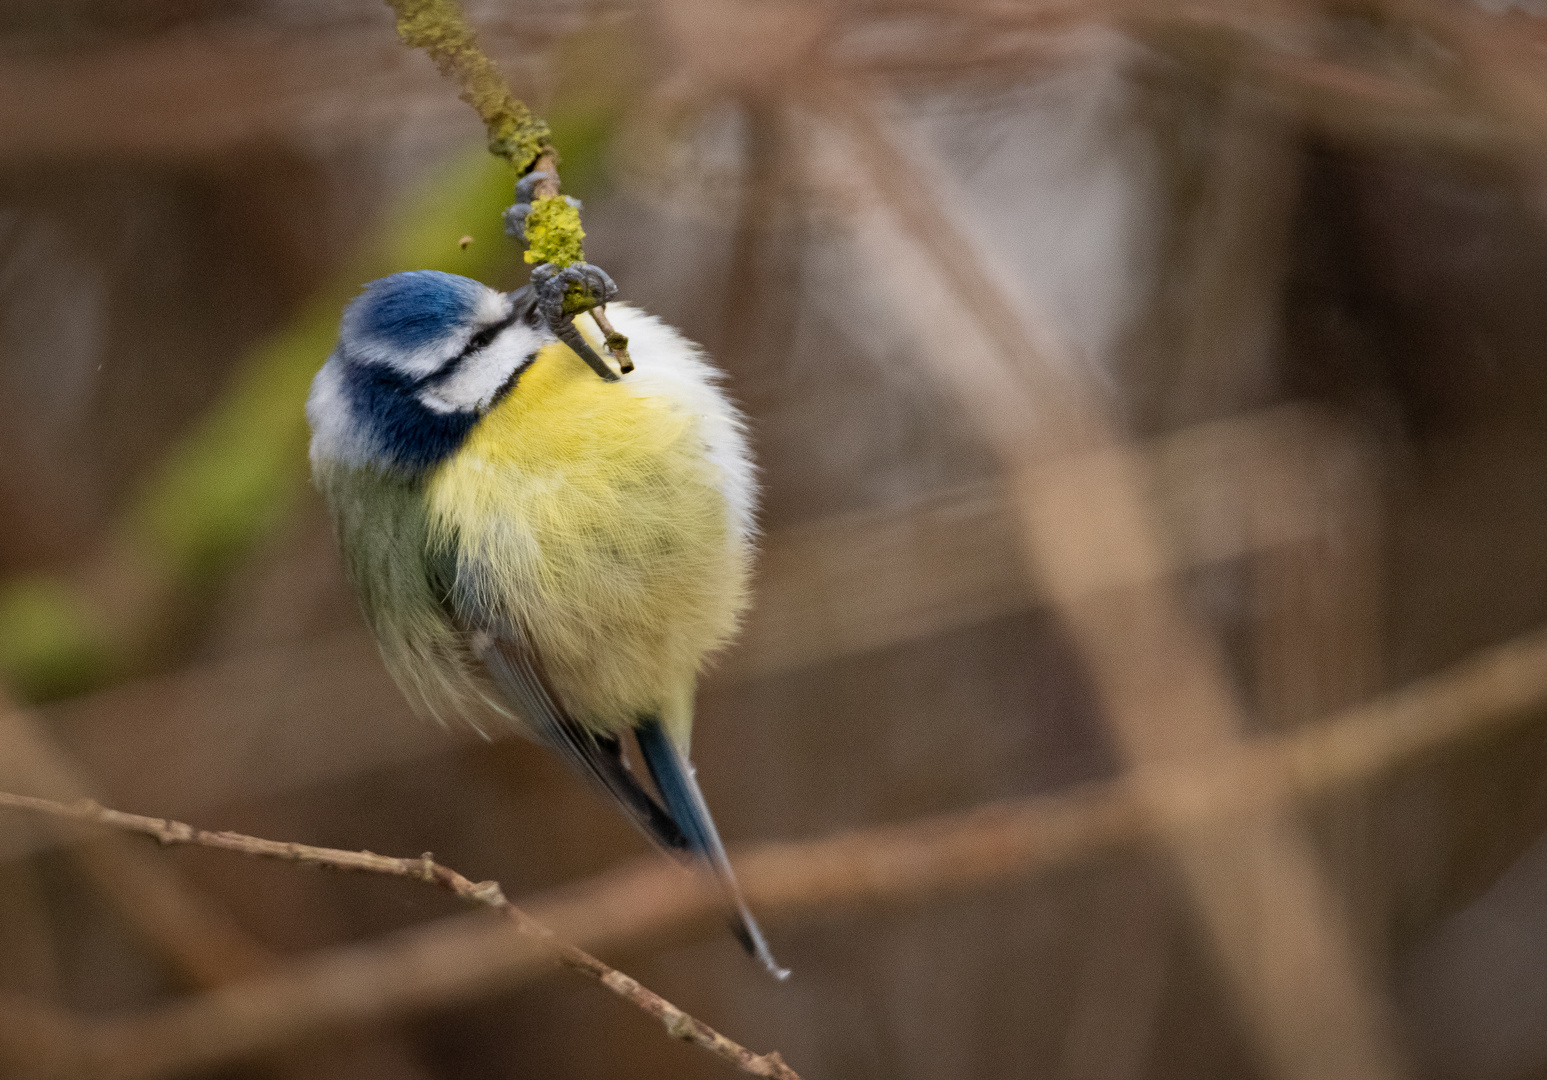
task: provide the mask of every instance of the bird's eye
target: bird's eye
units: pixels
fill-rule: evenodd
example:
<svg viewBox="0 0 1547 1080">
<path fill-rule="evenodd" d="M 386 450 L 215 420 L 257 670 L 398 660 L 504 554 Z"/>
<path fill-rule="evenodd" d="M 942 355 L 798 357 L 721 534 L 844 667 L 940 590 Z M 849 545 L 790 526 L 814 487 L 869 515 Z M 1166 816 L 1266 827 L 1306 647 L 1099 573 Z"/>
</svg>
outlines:
<svg viewBox="0 0 1547 1080">
<path fill-rule="evenodd" d="M 502 324 L 496 324 L 485 328 L 474 335 L 468 342 L 468 350 L 479 350 L 488 346 L 503 328 Z"/>
</svg>

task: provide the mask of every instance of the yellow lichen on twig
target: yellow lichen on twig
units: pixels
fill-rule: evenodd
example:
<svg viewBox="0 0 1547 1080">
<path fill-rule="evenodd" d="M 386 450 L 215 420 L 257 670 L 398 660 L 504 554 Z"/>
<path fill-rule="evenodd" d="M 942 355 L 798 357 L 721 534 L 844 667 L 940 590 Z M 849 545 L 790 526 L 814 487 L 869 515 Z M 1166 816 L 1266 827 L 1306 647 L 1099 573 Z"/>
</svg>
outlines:
<svg viewBox="0 0 1547 1080">
<path fill-rule="evenodd" d="M 557 195 L 536 200 L 526 218 L 525 232 L 528 249 L 522 257 L 529 264 L 550 263 L 555 266 L 562 267 L 584 262 L 582 243 L 584 235 L 578 208 L 563 197 Z"/>
</svg>

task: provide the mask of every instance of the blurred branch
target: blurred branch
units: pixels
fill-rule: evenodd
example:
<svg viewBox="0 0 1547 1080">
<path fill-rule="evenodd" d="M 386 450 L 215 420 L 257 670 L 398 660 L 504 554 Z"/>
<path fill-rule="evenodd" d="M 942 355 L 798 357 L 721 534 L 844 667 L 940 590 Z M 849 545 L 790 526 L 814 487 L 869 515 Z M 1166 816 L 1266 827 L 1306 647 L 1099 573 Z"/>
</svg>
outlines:
<svg viewBox="0 0 1547 1080">
<path fill-rule="evenodd" d="M 902 508 L 838 516 L 770 535 L 758 560 L 758 601 L 740 641 L 711 676 L 716 682 L 762 677 L 937 634 L 1050 602 L 1045 586 L 1028 575 L 1020 549 L 1014 490 L 999 481 L 945 490 Z M 1325 512 L 1337 477 L 1359 466 L 1364 453 L 1352 433 L 1310 407 L 1289 404 L 1185 428 L 1138 448 L 1146 478 L 1163 487 L 1171 514 L 1168 535 L 1182 566 L 1202 567 L 1316 541 L 1332 526 Z"/>
<path fill-rule="evenodd" d="M 1461 742 L 1500 735 L 1511 727 L 1540 720 L 1547 703 L 1547 629 L 1486 651 L 1451 669 L 1296 733 L 1228 747 L 1183 764 L 1141 766 L 1118 780 L 1063 795 L 1011 801 L 893 826 L 865 829 L 815 842 L 766 845 L 738 855 L 736 865 L 750 903 L 771 920 L 831 916 L 847 908 L 914 903 L 1016 879 L 1149 840 L 1225 834 L 1283 805 L 1307 801 Z M 544 971 L 547 949 L 506 924 L 456 916 L 374 942 L 329 948 L 275 972 L 136 1016 L 86 1025 L 74 1044 L 102 1066 L 93 1080 L 141 1080 L 234 1059 L 334 1027 L 437 1006 L 533 980 Z M 634 946 L 715 923 L 719 898 L 697 878 L 654 858 L 522 903 L 522 908 L 559 938 L 589 952 Z M 423 860 L 388 860 L 422 881 Z M 167 825 L 158 819 L 142 819 L 153 836 Z"/>
<path fill-rule="evenodd" d="M 922 139 L 907 140 L 890 130 L 870 89 L 854 82 L 831 82 L 805 99 L 829 121 L 827 161 L 858 162 L 856 199 L 872 215 L 855 231 L 871 272 L 909 302 L 905 315 L 928 343 L 922 353 L 937 378 L 958 397 L 1012 478 L 1027 569 L 1044 583 L 1084 660 L 1118 749 L 1133 770 L 1147 770 L 1228 753 L 1246 726 L 1218 642 L 1197 623 L 1172 580 L 1177 567 L 1145 487 L 1141 463 L 1110 416 L 1098 389 L 1046 322 L 1029 315 L 1030 295 L 949 216 L 963 201 L 944 162 L 930 158 Z M 1164 838 L 1272 1074 L 1291 1080 L 1399 1078 L 1405 1071 L 1396 1033 L 1305 829 L 1286 805 L 1252 818 L 1219 824 L 1208 836 L 1171 834 Z M 951 311 L 942 317 L 916 301 L 922 295 Z"/>
<path fill-rule="evenodd" d="M 268 140 L 348 145 L 385 138 L 387 131 L 458 132 L 477 137 L 472 118 L 446 91 L 433 70 L 398 45 L 379 17 L 362 23 L 268 27 L 246 19 L 199 27 L 198 34 L 176 33 L 127 38 L 87 49 L 31 54 L 21 48 L 8 52 L 0 76 L 0 128 L 8 134 L 0 154 L 10 166 L 79 155 L 186 160 L 190 155 L 217 154 Z M 508 69 L 516 69 L 580 25 L 581 12 L 554 11 L 543 19 L 483 28 L 482 39 Z"/>
<path fill-rule="evenodd" d="M 466 901 L 482 905 L 501 913 L 520 933 L 549 947 L 566 967 L 587 976 L 661 1021 L 670 1035 L 722 1057 L 750 1075 L 786 1080 L 800 1080 L 775 1052 L 757 1056 L 618 971 L 580 949 L 562 941 L 507 900 L 496 881 L 474 882 L 459 873 L 434 861 L 429 852 L 414 860 L 262 839 L 231 832 L 209 832 L 180 822 L 115 811 L 88 799 L 72 804 L 0 791 L 0 806 L 146 835 L 165 845 L 192 845 L 344 871 L 364 872 L 436 884 Z"/>
<path fill-rule="evenodd" d="M 1115 27 L 1198 68 L 1228 68 L 1297 104 L 1313 127 L 1342 138 L 1388 145 L 1393 142 L 1499 157 L 1538 152 L 1546 123 L 1541 20 L 1521 12 L 1489 13 L 1473 5 L 1385 0 L 1376 5 L 1397 37 L 1415 27 L 1462 62 L 1442 73 L 1381 67 L 1379 58 L 1350 58 L 1320 44 L 1340 41 L 1336 22 L 1320 6 L 1267 10 L 1234 4 L 1139 0 L 1015 4 L 928 0 L 855 11 L 821 10 L 828 22 L 821 37 L 830 62 L 848 72 L 902 76 L 1013 71 L 1109 58 L 1113 45 L 1090 40 L 1091 26 Z M 17 162 L 120 154 L 176 156 L 235 148 L 258 139 L 368 141 L 387 125 L 398 131 L 407 116 L 421 131 L 456 123 L 461 113 L 402 49 L 387 48 L 371 23 L 284 26 L 277 36 L 235 20 L 75 51 L 37 53 L 11 42 L 0 75 L 0 161 Z M 596 34 L 600 15 L 627 14 L 631 4 L 559 3 L 545 6 L 541 20 L 489 11 L 480 15 L 479 41 L 509 71 L 579 31 Z M 746 15 L 746 5 L 700 6 L 694 11 L 700 37 L 711 39 L 721 67 L 788 48 L 787 27 L 768 34 L 768 16 Z M 1318 46 L 1285 47 L 1285 26 L 1323 30 Z M 812 13 L 816 5 L 760 4 L 757 10 Z"/>
</svg>

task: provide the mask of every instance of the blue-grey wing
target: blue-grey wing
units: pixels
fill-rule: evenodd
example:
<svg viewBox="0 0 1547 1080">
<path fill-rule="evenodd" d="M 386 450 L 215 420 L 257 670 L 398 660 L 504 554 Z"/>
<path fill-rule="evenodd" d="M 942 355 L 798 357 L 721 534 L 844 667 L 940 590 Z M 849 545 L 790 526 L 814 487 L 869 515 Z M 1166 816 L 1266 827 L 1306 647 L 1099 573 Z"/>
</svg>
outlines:
<svg viewBox="0 0 1547 1080">
<path fill-rule="evenodd" d="M 443 549 L 429 557 L 425 568 L 445 613 L 468 642 L 504 705 L 525 721 L 530 733 L 613 799 L 650 840 L 671 854 L 685 857 L 690 842 L 666 810 L 648 794 L 628 768 L 619 739 L 595 732 L 575 721 L 545 675 L 542 658 L 519 626 L 485 616 L 460 585 L 456 550 Z"/>
<path fill-rule="evenodd" d="M 518 629 L 508 629 L 497 635 L 487 631 L 474 631 L 473 646 L 498 691 L 531 727 L 537 737 L 615 801 L 648 838 L 669 853 L 682 858 L 690 854 L 690 841 L 669 812 L 647 793 L 628 767 L 620 739 L 593 731 L 574 720 L 552 690 L 543 670 L 541 658 Z"/>
</svg>

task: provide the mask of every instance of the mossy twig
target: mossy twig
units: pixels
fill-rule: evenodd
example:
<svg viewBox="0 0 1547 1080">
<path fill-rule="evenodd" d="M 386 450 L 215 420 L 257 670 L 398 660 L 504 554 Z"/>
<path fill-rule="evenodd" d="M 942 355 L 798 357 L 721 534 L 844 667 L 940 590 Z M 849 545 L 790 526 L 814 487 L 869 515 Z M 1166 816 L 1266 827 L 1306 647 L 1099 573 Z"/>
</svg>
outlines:
<svg viewBox="0 0 1547 1080">
<path fill-rule="evenodd" d="M 397 33 L 408 46 L 423 49 L 435 62 L 443 75 L 456 78 L 462 87 L 461 98 L 473 107 L 487 127 L 490 152 L 510 162 L 517 172 L 524 175 L 552 140 L 548 126 L 515 97 L 486 54 L 482 51 L 456 0 L 387 0 L 397 15 Z"/>
<path fill-rule="evenodd" d="M 519 175 L 540 178 L 533 188 L 521 231 L 527 246 L 523 259 L 530 265 L 548 264 L 560 269 L 585 263 L 579 204 L 561 196 L 558 172 L 559 155 L 552 144 L 550 128 L 515 97 L 479 45 L 456 0 L 386 0 L 397 15 L 397 31 L 408 46 L 425 49 L 444 75 L 457 78 L 462 87 L 461 99 L 472 105 L 488 129 L 490 152 L 512 163 Z M 634 368 L 627 351 L 627 338 L 615 330 L 599 309 L 600 299 L 573 285 L 566 297 L 566 313 L 592 312 L 609 351 L 625 374 Z"/>
</svg>

